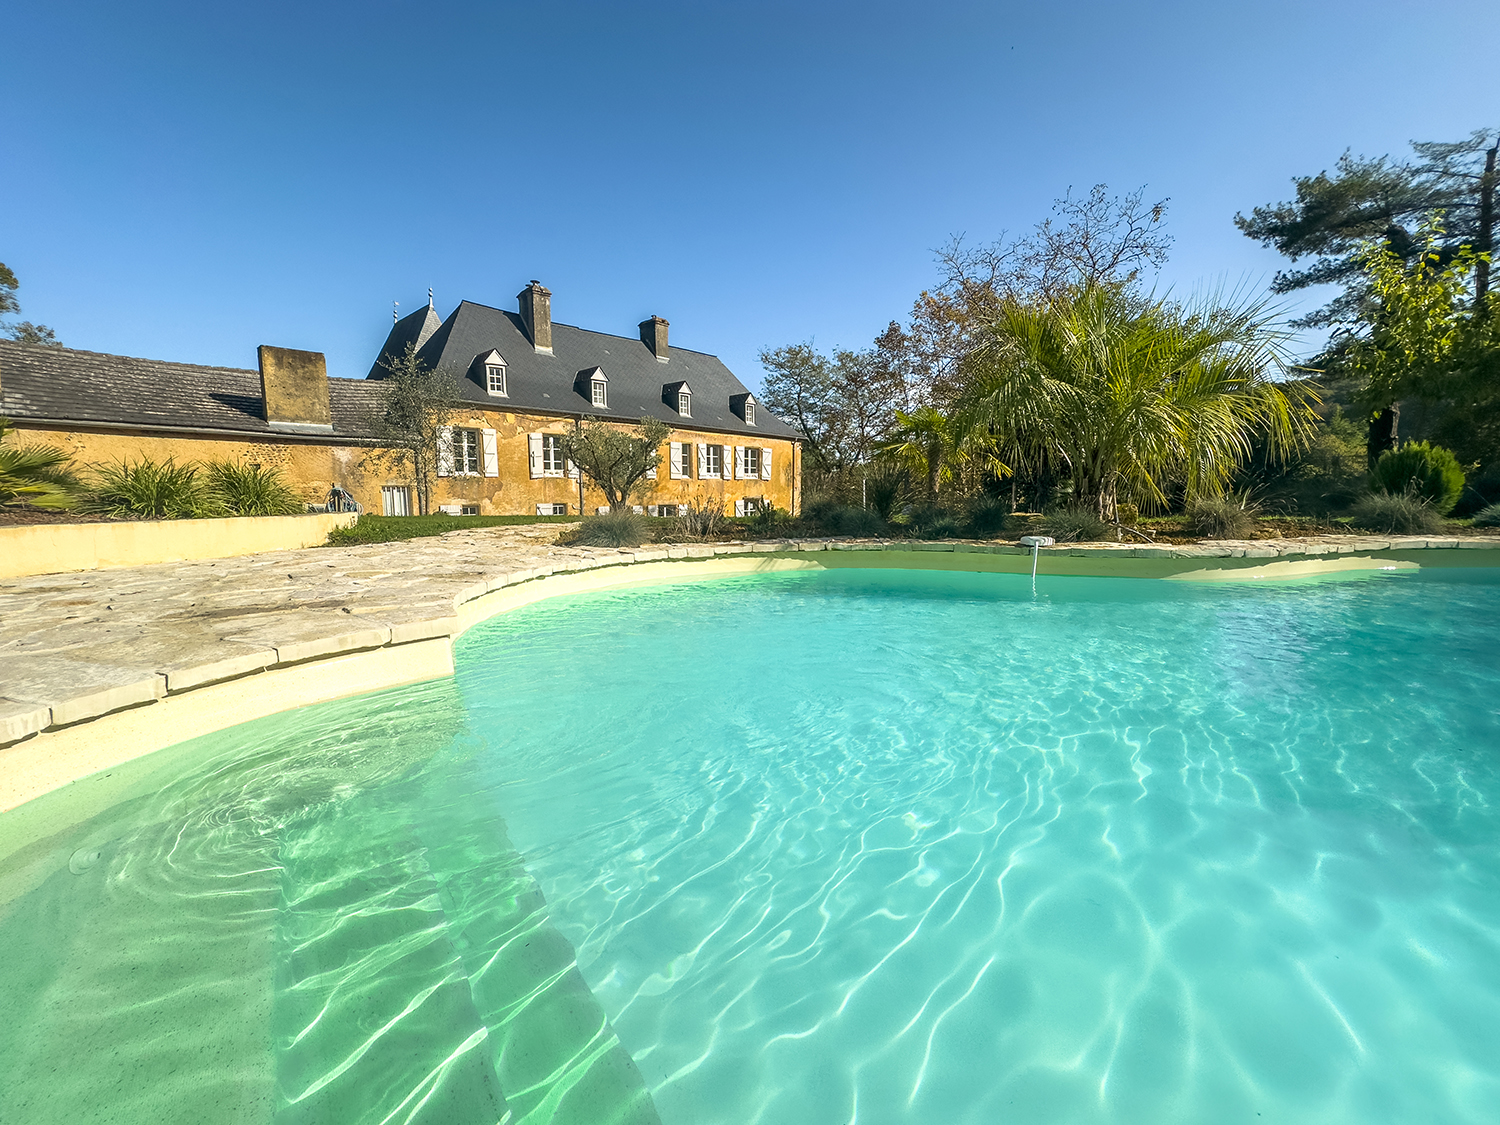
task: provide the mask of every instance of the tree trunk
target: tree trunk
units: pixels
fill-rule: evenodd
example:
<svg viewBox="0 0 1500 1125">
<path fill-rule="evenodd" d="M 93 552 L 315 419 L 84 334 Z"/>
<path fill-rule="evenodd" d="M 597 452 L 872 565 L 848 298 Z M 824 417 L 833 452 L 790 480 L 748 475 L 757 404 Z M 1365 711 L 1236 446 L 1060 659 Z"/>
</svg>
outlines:
<svg viewBox="0 0 1500 1125">
<path fill-rule="evenodd" d="M 1400 409 L 1399 403 L 1394 403 L 1373 416 L 1369 424 L 1367 440 L 1367 461 L 1372 469 L 1382 453 L 1397 447 Z"/>
<path fill-rule="evenodd" d="M 1500 139 L 1495 146 L 1486 151 L 1485 169 L 1480 184 L 1479 228 L 1474 251 L 1480 256 L 1476 264 L 1475 287 L 1475 309 L 1482 315 L 1487 305 L 1486 298 L 1489 285 L 1490 263 L 1486 256 L 1493 251 L 1494 204 L 1497 153 L 1500 149 Z"/>
</svg>

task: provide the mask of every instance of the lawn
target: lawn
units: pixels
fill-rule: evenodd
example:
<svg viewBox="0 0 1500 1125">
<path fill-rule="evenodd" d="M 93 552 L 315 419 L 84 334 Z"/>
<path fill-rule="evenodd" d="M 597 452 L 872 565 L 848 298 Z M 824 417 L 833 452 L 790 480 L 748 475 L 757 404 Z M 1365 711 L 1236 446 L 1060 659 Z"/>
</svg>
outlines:
<svg viewBox="0 0 1500 1125">
<path fill-rule="evenodd" d="M 329 535 L 327 545 L 338 546 L 398 541 L 418 537 L 438 535 L 452 531 L 488 527 L 530 524 L 565 524 L 578 522 L 578 517 L 521 515 L 507 516 L 454 516 L 443 514 L 420 516 L 384 516 L 360 514 L 354 527 L 334 529 Z"/>
</svg>

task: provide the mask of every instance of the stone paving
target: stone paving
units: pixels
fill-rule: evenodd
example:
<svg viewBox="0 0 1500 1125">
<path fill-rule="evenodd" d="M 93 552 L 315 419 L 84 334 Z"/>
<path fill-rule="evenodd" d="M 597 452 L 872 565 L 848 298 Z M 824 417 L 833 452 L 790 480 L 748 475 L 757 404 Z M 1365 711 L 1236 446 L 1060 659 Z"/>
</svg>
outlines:
<svg viewBox="0 0 1500 1125">
<path fill-rule="evenodd" d="M 216 682 L 336 654 L 447 636 L 458 631 L 457 606 L 493 590 L 548 575 L 635 562 L 757 553 L 838 550 L 891 550 L 1028 554 L 1028 548 L 999 543 L 821 540 L 784 540 L 663 546 L 626 550 L 558 546 L 552 524 L 468 530 L 386 544 L 280 551 L 245 557 L 0 580 L 0 745 Z M 1301 558 L 1391 550 L 1500 547 L 1500 538 L 1328 536 L 1311 539 L 1208 543 L 1191 546 L 1096 544 L 1059 545 L 1043 553 L 1129 558 Z"/>
</svg>

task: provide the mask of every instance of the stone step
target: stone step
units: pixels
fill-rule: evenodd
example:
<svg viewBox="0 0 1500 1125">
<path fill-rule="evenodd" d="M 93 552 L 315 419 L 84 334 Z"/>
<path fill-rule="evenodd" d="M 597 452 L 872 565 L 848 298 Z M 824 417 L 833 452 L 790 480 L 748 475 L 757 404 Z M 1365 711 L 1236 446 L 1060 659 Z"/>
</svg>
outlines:
<svg viewBox="0 0 1500 1125">
<path fill-rule="evenodd" d="M 550 921 L 543 896 L 508 837 L 497 809 L 486 808 L 483 793 L 443 804 L 450 815 L 419 826 L 455 947 L 464 961 L 475 1005 L 491 1034 L 487 1046 L 515 1121 L 527 1125 L 659 1125 L 659 1118 L 639 1072 L 580 973 L 572 945 Z"/>
<path fill-rule="evenodd" d="M 281 829 L 282 890 L 275 945 L 275 976 L 271 1026 L 276 1053 L 276 1125 L 339 1125 L 385 1121 L 424 1125 L 489 1125 L 511 1121 L 486 1045 L 489 1032 L 475 1007 L 463 963 L 454 946 L 425 852 L 406 824 L 399 801 L 388 790 L 373 790 L 321 807 Z"/>
</svg>

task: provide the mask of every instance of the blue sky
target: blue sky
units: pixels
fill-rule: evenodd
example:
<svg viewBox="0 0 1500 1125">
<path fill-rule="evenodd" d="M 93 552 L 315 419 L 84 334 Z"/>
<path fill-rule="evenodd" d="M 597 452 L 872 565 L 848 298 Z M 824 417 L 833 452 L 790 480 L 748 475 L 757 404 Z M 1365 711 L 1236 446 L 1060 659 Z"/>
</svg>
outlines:
<svg viewBox="0 0 1500 1125">
<path fill-rule="evenodd" d="M 958 231 L 980 240 L 1031 227 L 1063 192 L 1102 183 L 1167 198 L 1174 253 L 1161 281 L 1181 293 L 1208 282 L 1260 289 L 1282 262 L 1234 229 L 1233 213 L 1290 195 L 1290 177 L 1331 166 L 1342 151 L 1404 153 L 1409 139 L 1453 139 L 1500 120 L 1489 63 L 1464 61 L 1500 34 L 1500 5 L 1491 2 L 736 4 L 106 4 L 12 0 L 1 9 L 0 257 L 19 274 L 24 318 L 50 324 L 71 347 L 251 368 L 261 342 L 326 352 L 332 375 L 363 375 L 389 326 L 392 300 L 414 310 L 432 286 L 443 315 L 462 298 L 507 308 L 531 277 L 552 288 L 556 320 L 629 335 L 647 314 L 669 318 L 673 343 L 717 353 L 751 385 L 759 384 L 758 349 L 808 339 L 826 348 L 863 346 L 936 278 L 931 250 Z"/>
</svg>

